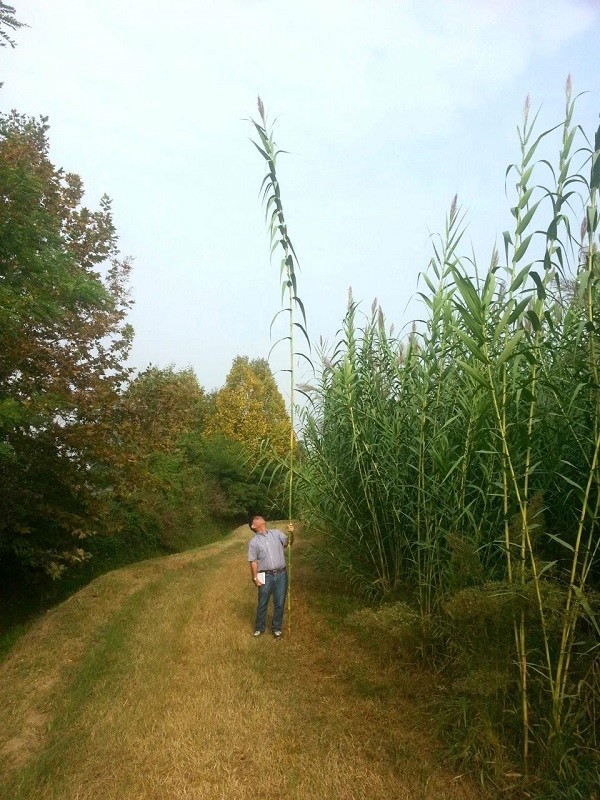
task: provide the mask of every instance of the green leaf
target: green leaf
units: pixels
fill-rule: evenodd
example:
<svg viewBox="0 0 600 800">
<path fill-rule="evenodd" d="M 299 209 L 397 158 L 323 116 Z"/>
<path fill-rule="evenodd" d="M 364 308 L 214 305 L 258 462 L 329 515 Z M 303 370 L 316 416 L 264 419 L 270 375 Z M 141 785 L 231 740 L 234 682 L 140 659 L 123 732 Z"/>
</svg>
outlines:
<svg viewBox="0 0 600 800">
<path fill-rule="evenodd" d="M 303 303 L 300 298 L 296 295 L 295 295 L 293 299 L 300 309 L 305 326 L 306 324 L 306 317 L 305 308 Z"/>
<path fill-rule="evenodd" d="M 457 329 L 456 333 L 460 339 L 465 345 L 467 348 L 480 362 L 485 363 L 486 359 L 484 354 L 476 341 L 467 335 L 464 331 Z"/>
<path fill-rule="evenodd" d="M 516 276 L 509 288 L 509 294 L 513 294 L 522 284 L 528 275 L 530 267 L 528 265 L 523 268 L 520 271 Z"/>
<path fill-rule="evenodd" d="M 522 163 L 523 168 L 530 161 L 538 146 L 541 140 L 547 136 L 555 130 L 561 126 L 559 124 L 541 133 L 537 138 L 534 143 L 530 148 L 525 157 Z M 537 119 L 538 114 L 536 114 L 534 120 Z M 533 168 L 531 166 L 529 173 Z M 529 174 L 526 179 L 529 180 Z"/>
<path fill-rule="evenodd" d="M 533 171 L 535 165 L 532 165 L 524 171 L 520 177 L 519 183 L 519 187 L 524 188 L 527 184 L 530 178 Z"/>
<path fill-rule="evenodd" d="M 523 337 L 524 331 L 521 329 L 516 332 L 516 333 L 509 341 L 502 352 L 498 359 L 497 364 L 499 365 L 505 363 L 511 356 L 515 350 L 517 346 Z"/>
<path fill-rule="evenodd" d="M 455 281 L 458 289 L 471 315 L 477 322 L 481 323 L 483 318 L 482 313 L 481 301 L 473 284 L 469 279 L 460 274 L 457 270 L 453 270 Z"/>
<path fill-rule="evenodd" d="M 526 190 L 519 200 L 519 204 L 518 205 L 519 209 L 525 208 L 529 202 L 530 199 L 535 187 L 531 187 Z"/>
<path fill-rule="evenodd" d="M 520 391 L 521 399 L 530 405 L 533 401 L 534 403 L 535 398 L 531 391 L 527 387 L 523 387 Z"/>
<path fill-rule="evenodd" d="M 537 272 L 532 270 L 530 274 L 532 278 L 536 285 L 538 299 L 541 300 L 545 299 L 546 295 L 545 287 L 542 280 L 540 276 Z"/>
<path fill-rule="evenodd" d="M 584 489 L 578 484 L 573 480 L 567 476 L 561 473 L 558 473 L 561 478 L 567 483 L 577 489 L 580 493 L 582 496 L 584 493 Z"/>
<path fill-rule="evenodd" d="M 252 144 L 254 145 L 259 152 L 264 158 L 264 159 L 268 161 L 269 157 L 265 151 L 265 150 L 260 147 L 255 141 L 251 139 Z"/>
<path fill-rule="evenodd" d="M 495 327 L 493 337 L 493 341 L 496 342 L 498 341 L 509 323 L 509 319 L 513 309 L 514 301 L 510 300 L 507 304 L 507 307 L 502 317 Z"/>
<path fill-rule="evenodd" d="M 311 344 L 309 339 L 308 334 L 305 328 L 302 324 L 298 322 L 294 322 L 293 325 L 301 330 L 310 349 Z"/>
<path fill-rule="evenodd" d="M 600 635 L 600 625 L 597 618 L 592 609 L 582 589 L 578 586 L 573 585 L 572 587 L 575 594 L 582 607 L 586 613 L 590 621 L 594 627 L 598 635 Z"/>
<path fill-rule="evenodd" d="M 528 309 L 526 316 L 530 321 L 532 325 L 533 329 L 536 333 L 541 331 L 541 323 L 539 318 L 537 314 L 533 309 Z"/>
<path fill-rule="evenodd" d="M 526 230 L 533 217 L 539 206 L 541 201 L 539 200 L 529 209 L 520 222 L 517 227 L 516 232 L 517 235 L 521 235 L 524 230 Z"/>
<path fill-rule="evenodd" d="M 466 326 L 473 335 L 480 334 L 481 337 L 482 327 L 481 323 L 474 319 L 466 308 L 462 304 L 456 303 L 456 307 Z"/>
<path fill-rule="evenodd" d="M 457 359 L 457 364 L 469 375 L 479 384 L 484 388 L 488 389 L 489 385 L 484 375 L 480 372 L 467 363 L 461 360 Z"/>
<path fill-rule="evenodd" d="M 592 165 L 590 183 L 590 191 L 600 190 L 600 125 L 595 137 L 595 152 L 592 158 Z"/>
<path fill-rule="evenodd" d="M 271 354 L 275 348 L 276 347 L 280 344 L 285 341 L 290 341 L 292 337 L 288 336 L 284 336 L 275 342 L 270 349 L 267 358 L 268 359 L 270 358 Z"/>
<path fill-rule="evenodd" d="M 505 256 L 507 263 L 509 259 L 508 256 L 509 248 L 513 243 L 511 235 L 509 231 L 503 231 L 503 237 L 505 249 Z"/>
<path fill-rule="evenodd" d="M 571 149 L 573 143 L 574 137 L 577 131 L 577 127 L 573 127 L 570 131 L 566 138 L 565 143 L 563 149 L 563 158 L 566 159 Z"/>
<path fill-rule="evenodd" d="M 310 366 L 314 373 L 314 365 L 310 358 L 307 355 L 300 351 L 295 351 L 294 355 L 299 358 L 302 358 L 306 360 Z M 299 390 L 297 389 L 297 391 L 301 391 Z"/>
<path fill-rule="evenodd" d="M 510 315 L 508 320 L 509 324 L 513 324 L 521 315 L 524 310 L 530 302 L 529 296 L 518 302 Z"/>
<path fill-rule="evenodd" d="M 290 310 L 286 308 L 282 308 L 275 314 L 271 321 L 270 326 L 270 335 L 271 337 L 273 327 L 275 323 L 279 316 L 287 311 L 289 311 Z"/>
<path fill-rule="evenodd" d="M 549 329 L 553 334 L 554 332 L 555 328 L 553 319 L 551 314 L 550 311 L 545 311 L 543 316 Z"/>
<path fill-rule="evenodd" d="M 529 234 L 521 243 L 517 249 L 513 258 L 513 263 L 518 263 L 524 255 L 528 248 L 532 238 L 534 234 Z"/>
</svg>

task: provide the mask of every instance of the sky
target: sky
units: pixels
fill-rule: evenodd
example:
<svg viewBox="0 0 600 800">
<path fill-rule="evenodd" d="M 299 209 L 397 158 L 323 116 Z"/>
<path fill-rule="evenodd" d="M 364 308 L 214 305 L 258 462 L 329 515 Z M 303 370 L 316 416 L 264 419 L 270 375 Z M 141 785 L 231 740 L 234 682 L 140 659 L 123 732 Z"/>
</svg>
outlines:
<svg viewBox="0 0 600 800">
<path fill-rule="evenodd" d="M 103 192 L 111 196 L 122 255 L 133 258 L 131 322 L 136 332 L 130 360 L 133 366 L 192 367 L 207 390 L 221 386 L 236 355 L 265 358 L 271 349 L 270 324 L 281 305 L 278 263 L 271 263 L 259 192 L 265 166 L 250 141 L 257 94 L 262 97 L 279 146 L 290 152 L 277 163 L 288 227 L 300 261 L 298 292 L 307 309 L 310 339 L 332 342 L 344 316 L 349 287 L 366 312 L 376 297 L 397 332 L 424 313 L 416 298 L 419 277 L 431 258 L 431 235 L 441 231 L 455 193 L 468 221 L 465 247 L 485 263 L 510 222 L 505 186 L 505 168 L 520 156 L 516 131 L 527 94 L 540 117 L 540 131 L 562 121 L 565 77 L 571 73 L 575 92 L 586 92 L 577 103 L 576 119 L 592 138 L 600 110 L 600 0 L 294 0 L 172 0 L 167 4 L 153 0 L 10 0 L 26 27 L 16 33 L 17 48 L 0 48 L 0 109 L 50 117 L 51 156 L 55 164 L 83 177 L 87 206 L 96 207 Z M 286 349 L 280 345 L 269 361 L 285 394 Z M 286 333 L 276 325 L 273 338 Z"/>
</svg>

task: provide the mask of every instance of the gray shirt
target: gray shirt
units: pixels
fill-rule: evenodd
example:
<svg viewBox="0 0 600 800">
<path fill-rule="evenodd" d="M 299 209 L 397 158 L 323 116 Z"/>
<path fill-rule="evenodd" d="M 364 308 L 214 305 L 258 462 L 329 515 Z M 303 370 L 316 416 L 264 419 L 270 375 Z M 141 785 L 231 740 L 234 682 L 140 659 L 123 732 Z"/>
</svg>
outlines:
<svg viewBox="0 0 600 800">
<path fill-rule="evenodd" d="M 284 551 L 284 546 L 287 545 L 288 537 L 282 532 L 276 529 L 270 529 L 263 533 L 256 533 L 254 537 L 250 540 L 248 548 L 248 562 L 258 561 L 258 571 L 262 571 L 276 569 L 280 569 L 286 566 Z"/>
</svg>

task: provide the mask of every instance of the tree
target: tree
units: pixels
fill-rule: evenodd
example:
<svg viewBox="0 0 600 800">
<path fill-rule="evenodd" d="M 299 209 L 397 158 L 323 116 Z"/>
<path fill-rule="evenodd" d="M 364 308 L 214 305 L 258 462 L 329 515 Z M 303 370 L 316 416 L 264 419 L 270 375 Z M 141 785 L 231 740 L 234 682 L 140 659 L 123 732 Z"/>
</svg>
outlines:
<svg viewBox="0 0 600 800">
<path fill-rule="evenodd" d="M 130 265 L 119 258 L 109 199 L 104 195 L 96 212 L 82 206 L 83 186 L 80 177 L 55 168 L 49 160 L 47 118 L 33 119 L 14 113 L 0 116 L 0 332 L 3 345 L 0 362 L 0 557 L 12 556 L 32 567 L 41 567 L 57 576 L 68 562 L 83 558 L 82 541 L 102 527 L 109 466 L 114 460 L 113 412 L 119 399 L 119 391 L 128 374 L 125 362 L 133 332 L 125 320 L 130 303 L 125 289 Z"/>
<path fill-rule="evenodd" d="M 264 442 L 268 440 L 270 448 L 276 455 L 283 456 L 288 452 L 290 437 L 290 420 L 282 397 L 266 360 L 238 356 L 234 360 L 224 386 L 215 396 L 213 413 L 208 418 L 205 431 L 206 435 L 221 435 L 246 446 L 252 456 L 258 455 Z"/>
<path fill-rule="evenodd" d="M 195 530 L 205 511 L 206 490 L 203 469 L 190 457 L 188 439 L 201 428 L 206 405 L 206 396 L 192 369 L 178 371 L 171 367 L 164 369 L 150 366 L 131 381 L 123 393 L 119 408 L 116 433 L 121 449 L 121 462 L 115 486 L 115 501 L 114 518 L 118 527 L 137 537 L 147 535 L 162 546 L 171 547 L 175 540 L 182 541 Z"/>
<path fill-rule="evenodd" d="M 125 440 L 128 457 L 143 460 L 157 452 L 172 452 L 181 446 L 181 437 L 196 428 L 203 417 L 206 404 L 205 394 L 192 368 L 178 371 L 171 366 L 165 369 L 150 366 L 132 380 L 124 392 L 120 408 L 121 418 L 119 434 Z"/>
</svg>

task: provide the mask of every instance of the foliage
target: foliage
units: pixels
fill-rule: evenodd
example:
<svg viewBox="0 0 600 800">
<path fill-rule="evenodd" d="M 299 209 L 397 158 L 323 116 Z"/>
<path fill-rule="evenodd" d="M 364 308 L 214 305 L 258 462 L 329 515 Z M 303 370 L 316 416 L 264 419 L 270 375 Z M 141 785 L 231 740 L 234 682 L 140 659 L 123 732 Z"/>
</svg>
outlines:
<svg viewBox="0 0 600 800">
<path fill-rule="evenodd" d="M 118 421 L 115 430 L 120 450 L 120 468 L 114 476 L 115 526 L 116 530 L 145 531 L 146 537 L 155 538 L 165 546 L 173 548 L 182 531 L 195 531 L 199 520 L 206 513 L 204 494 L 202 490 L 202 471 L 195 467 L 186 456 L 185 438 L 201 424 L 206 404 L 206 397 L 193 371 L 189 369 L 178 371 L 171 367 L 164 369 L 150 366 L 131 381 L 122 394 L 118 410 Z"/>
<path fill-rule="evenodd" d="M 24 24 L 16 19 L 15 14 L 15 8 L 5 3 L 0 0 L 0 47 L 9 46 L 15 48 L 15 42 L 10 36 L 6 29 L 9 29 L 15 31 L 24 26 Z"/>
<path fill-rule="evenodd" d="M 148 460 L 155 451 L 170 453 L 177 449 L 182 436 L 194 429 L 203 421 L 207 404 L 206 396 L 192 368 L 178 371 L 172 366 L 165 369 L 150 366 L 145 370 L 139 373 L 130 381 L 122 395 L 120 406 L 121 423 L 117 432 L 124 444 L 124 448 L 130 461 L 143 462 Z"/>
<path fill-rule="evenodd" d="M 0 504 L 0 554 L 10 552 L 28 565 L 59 575 L 67 563 L 80 561 L 85 555 L 80 544 L 100 526 L 107 509 L 103 494 L 106 472 L 103 466 L 113 458 L 112 413 L 118 400 L 118 392 L 129 371 L 124 365 L 132 334 L 124 319 L 129 305 L 125 287 L 130 265 L 119 259 L 109 199 L 103 196 L 96 212 L 82 206 L 83 188 L 80 177 L 55 168 L 48 159 L 47 121 L 30 119 L 14 113 L 0 117 L 0 184 L 3 196 L 0 211 L 0 331 L 3 347 L 0 363 Z"/>
<path fill-rule="evenodd" d="M 211 531 L 215 520 L 243 520 L 251 509 L 279 510 L 277 481 L 271 481 L 269 470 L 253 470 L 251 461 L 267 439 L 272 447 L 286 436 L 289 424 L 281 396 L 265 361 L 236 357 L 224 387 L 213 396 L 205 394 L 192 370 L 161 369 L 151 366 L 132 380 L 122 395 L 117 431 L 123 463 L 115 482 L 115 516 L 121 529 L 135 527 L 155 536 L 167 548 L 180 549 L 186 541 L 201 542 L 203 530 Z"/>
<path fill-rule="evenodd" d="M 402 341 L 393 335 L 376 305 L 362 321 L 352 297 L 336 346 L 323 356 L 319 378 L 304 415 L 303 440 L 307 452 L 297 471 L 305 518 L 325 536 L 327 557 L 362 593 L 375 598 L 410 600 L 422 622 L 422 648 L 448 677 L 448 730 L 466 734 L 455 753 L 499 774 L 510 764 L 533 791 L 532 770 L 584 797 L 600 771 L 597 757 L 599 628 L 600 390 L 598 356 L 600 129 L 590 149 L 573 121 L 574 102 L 568 80 L 563 124 L 539 134 L 527 100 L 520 136 L 521 160 L 506 171 L 514 178 L 513 231 L 504 233 L 504 264 L 495 249 L 486 268 L 459 254 L 464 222 L 455 198 L 423 284 L 422 299 L 429 315 L 425 326 Z M 557 164 L 538 154 L 556 130 L 559 136 Z"/>
<path fill-rule="evenodd" d="M 273 518 L 285 517 L 284 487 L 276 470 L 270 463 L 257 465 L 253 468 L 247 448 L 233 439 L 217 435 L 206 437 L 200 437 L 190 442 L 189 446 L 194 458 L 203 465 L 209 512 L 218 519 L 244 522 L 253 513 L 261 513 Z"/>
<path fill-rule="evenodd" d="M 265 513 L 275 517 L 284 516 L 284 480 L 278 467 L 289 451 L 290 421 L 284 401 L 266 360 L 238 356 L 234 360 L 223 387 L 216 392 L 208 407 L 201 450 L 207 476 L 213 480 L 214 509 L 217 515 L 240 520 L 253 513 Z"/>
<path fill-rule="evenodd" d="M 269 446 L 276 455 L 284 456 L 289 446 L 290 420 L 285 408 L 285 404 L 267 362 L 263 359 L 254 359 L 238 356 L 234 360 L 223 387 L 215 395 L 213 409 L 206 422 L 205 432 L 206 436 L 219 436 L 226 437 L 245 446 L 251 456 L 256 457 L 261 451 L 264 442 L 268 440 Z"/>
</svg>

